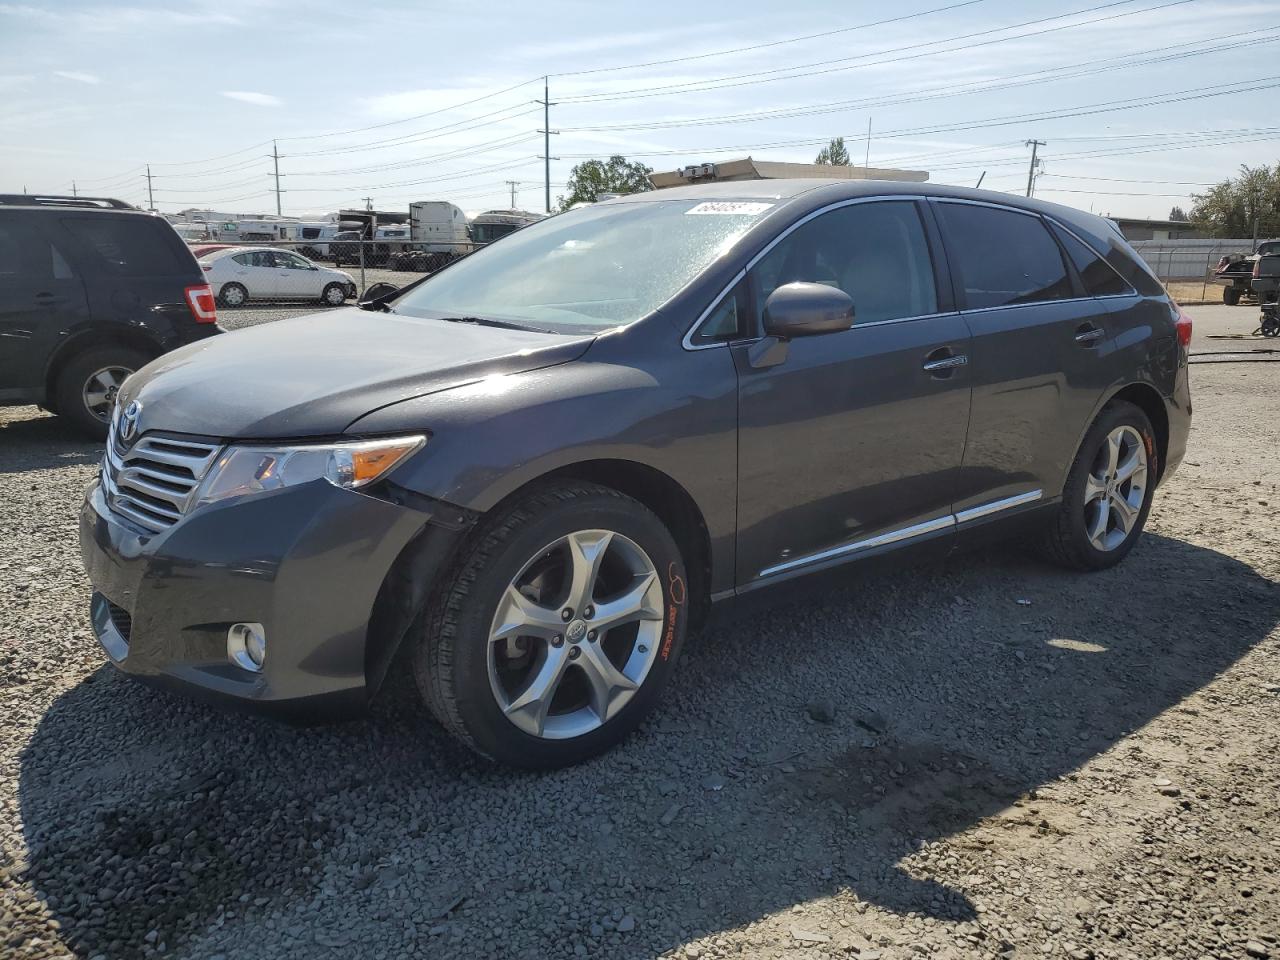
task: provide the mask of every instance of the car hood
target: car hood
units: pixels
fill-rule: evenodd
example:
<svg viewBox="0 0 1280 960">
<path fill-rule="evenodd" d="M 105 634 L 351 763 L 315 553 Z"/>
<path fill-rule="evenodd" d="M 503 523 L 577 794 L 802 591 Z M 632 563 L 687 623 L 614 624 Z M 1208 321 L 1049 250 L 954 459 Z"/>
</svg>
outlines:
<svg viewBox="0 0 1280 960">
<path fill-rule="evenodd" d="M 549 334 L 410 317 L 348 308 L 283 320 L 202 340 L 160 357 L 129 378 L 120 394 L 120 404 L 139 403 L 137 431 L 157 430 L 232 439 L 284 439 L 337 435 L 358 418 L 380 407 L 498 375 L 518 373 L 567 362 L 581 355 L 594 339 L 589 336 Z"/>
</svg>

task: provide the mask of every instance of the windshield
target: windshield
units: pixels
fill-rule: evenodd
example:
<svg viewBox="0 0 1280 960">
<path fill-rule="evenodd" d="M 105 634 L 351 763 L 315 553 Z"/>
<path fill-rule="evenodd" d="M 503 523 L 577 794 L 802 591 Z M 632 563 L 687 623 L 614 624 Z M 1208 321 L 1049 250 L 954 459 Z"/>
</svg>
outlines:
<svg viewBox="0 0 1280 960">
<path fill-rule="evenodd" d="M 661 306 L 732 244 L 774 205 L 767 202 L 672 200 L 596 206 L 572 211 L 533 224 L 453 265 L 393 302 L 395 312 L 428 317 L 473 317 L 518 323 L 559 332 L 593 332 L 634 322 Z"/>
</svg>

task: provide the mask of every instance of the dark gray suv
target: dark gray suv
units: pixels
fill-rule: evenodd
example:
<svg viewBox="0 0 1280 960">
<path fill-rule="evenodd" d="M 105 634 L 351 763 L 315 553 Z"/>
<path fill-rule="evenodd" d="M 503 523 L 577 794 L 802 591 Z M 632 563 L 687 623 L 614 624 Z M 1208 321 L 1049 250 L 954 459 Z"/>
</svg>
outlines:
<svg viewBox="0 0 1280 960">
<path fill-rule="evenodd" d="M 653 707 L 687 637 L 715 601 L 912 545 L 951 550 L 962 538 L 1033 526 L 1050 558 L 1089 571 L 1118 563 L 1141 533 L 1155 487 L 1182 459 L 1191 416 L 1186 357 L 1192 326 L 1108 221 L 1055 205 L 973 190 L 882 182 L 766 181 L 663 190 L 579 209 L 533 225 L 364 310 L 351 309 L 278 322 L 179 349 L 142 369 L 124 384 L 99 482 L 89 489 L 79 525 L 97 635 L 116 666 L 138 677 L 232 701 L 334 715 L 365 704 L 393 668 L 411 669 L 432 712 L 472 748 L 507 763 L 540 768 L 574 762 L 616 743 Z"/>
</svg>

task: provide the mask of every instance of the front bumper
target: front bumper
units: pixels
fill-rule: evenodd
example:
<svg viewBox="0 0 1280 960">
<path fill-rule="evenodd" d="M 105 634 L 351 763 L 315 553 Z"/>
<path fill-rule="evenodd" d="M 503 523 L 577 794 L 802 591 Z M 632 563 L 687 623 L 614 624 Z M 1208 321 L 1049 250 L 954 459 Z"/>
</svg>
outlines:
<svg viewBox="0 0 1280 960">
<path fill-rule="evenodd" d="M 143 680 L 223 700 L 305 718 L 348 716 L 366 707 L 367 645 L 370 618 L 381 585 L 402 551 L 430 525 L 430 513 L 338 488 L 322 481 L 201 509 L 160 534 L 142 532 L 109 510 L 98 482 L 89 486 L 79 519 L 81 555 L 93 586 L 92 619 L 97 638 L 117 668 Z M 268 641 L 261 673 L 246 670 L 228 660 L 227 630 L 236 622 L 262 623 Z M 431 526 L 432 536 L 457 535 Z"/>
</svg>

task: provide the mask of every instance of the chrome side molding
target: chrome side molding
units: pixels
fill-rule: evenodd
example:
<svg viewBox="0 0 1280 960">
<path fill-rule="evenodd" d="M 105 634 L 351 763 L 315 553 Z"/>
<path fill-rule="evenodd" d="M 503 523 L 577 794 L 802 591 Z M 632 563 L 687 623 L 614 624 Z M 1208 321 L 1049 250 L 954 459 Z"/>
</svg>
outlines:
<svg viewBox="0 0 1280 960">
<path fill-rule="evenodd" d="M 950 528 L 1006 510 L 1032 503 L 1042 498 L 1044 491 L 1037 489 L 912 525 L 861 540 L 855 541 L 767 567 L 758 574 L 758 578 L 763 578 L 823 561 L 910 539 Z"/>
</svg>

